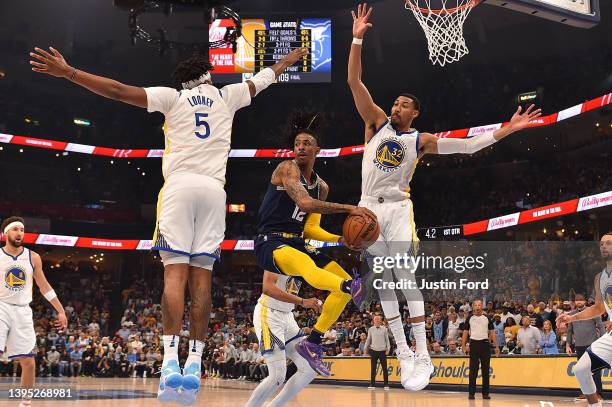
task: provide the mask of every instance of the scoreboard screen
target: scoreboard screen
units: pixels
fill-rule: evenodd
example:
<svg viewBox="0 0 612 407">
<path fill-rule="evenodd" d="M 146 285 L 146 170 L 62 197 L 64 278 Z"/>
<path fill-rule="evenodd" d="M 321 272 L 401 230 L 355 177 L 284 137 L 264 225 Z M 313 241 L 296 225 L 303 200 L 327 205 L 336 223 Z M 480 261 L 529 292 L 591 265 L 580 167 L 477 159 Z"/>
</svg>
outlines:
<svg viewBox="0 0 612 407">
<path fill-rule="evenodd" d="M 213 49 L 209 51 L 211 62 L 215 68 L 212 74 L 214 82 L 221 83 L 231 83 L 240 82 L 248 79 L 258 72 L 273 65 L 280 60 L 293 49 L 304 47 L 309 49 L 309 53 L 277 78 L 279 82 L 302 82 L 306 83 L 331 82 L 331 18 L 306 18 L 304 19 L 242 19 L 242 35 L 238 40 L 234 51 L 229 43 L 225 48 Z M 229 19 L 217 19 L 209 27 L 209 37 L 211 41 L 222 39 L 228 27 L 233 27 L 233 21 Z"/>
</svg>

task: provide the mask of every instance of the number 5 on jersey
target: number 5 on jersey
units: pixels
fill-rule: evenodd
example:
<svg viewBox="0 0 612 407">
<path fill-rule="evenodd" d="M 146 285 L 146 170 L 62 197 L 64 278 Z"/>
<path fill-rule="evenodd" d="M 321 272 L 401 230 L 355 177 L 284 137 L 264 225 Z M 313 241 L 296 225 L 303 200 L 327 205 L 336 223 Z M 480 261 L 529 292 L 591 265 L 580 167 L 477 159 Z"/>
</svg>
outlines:
<svg viewBox="0 0 612 407">
<path fill-rule="evenodd" d="M 196 128 L 199 127 L 203 126 L 204 133 L 197 131 L 195 133 L 196 137 L 200 138 L 201 139 L 205 139 L 209 137 L 210 135 L 210 126 L 206 120 L 203 120 L 209 115 L 206 113 L 195 113 L 195 124 Z"/>
</svg>

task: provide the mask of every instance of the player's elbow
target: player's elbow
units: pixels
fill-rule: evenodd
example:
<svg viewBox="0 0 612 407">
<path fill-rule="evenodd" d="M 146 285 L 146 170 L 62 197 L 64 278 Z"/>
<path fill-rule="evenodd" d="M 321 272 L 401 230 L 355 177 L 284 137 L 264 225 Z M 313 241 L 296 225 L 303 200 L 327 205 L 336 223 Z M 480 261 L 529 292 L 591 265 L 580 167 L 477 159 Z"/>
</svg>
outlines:
<svg viewBox="0 0 612 407">
<path fill-rule="evenodd" d="M 350 75 L 350 73 L 347 79 L 347 83 L 351 89 L 356 87 L 359 86 L 361 81 L 359 77 L 355 75 Z"/>
</svg>

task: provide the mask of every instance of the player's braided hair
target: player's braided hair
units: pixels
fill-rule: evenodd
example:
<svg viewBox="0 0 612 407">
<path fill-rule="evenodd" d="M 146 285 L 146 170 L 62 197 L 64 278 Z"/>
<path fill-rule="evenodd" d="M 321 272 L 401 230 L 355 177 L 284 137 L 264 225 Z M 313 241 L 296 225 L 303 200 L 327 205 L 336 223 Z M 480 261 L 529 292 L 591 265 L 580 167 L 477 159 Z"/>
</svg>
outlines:
<svg viewBox="0 0 612 407">
<path fill-rule="evenodd" d="M 172 74 L 172 78 L 175 83 L 175 85 L 178 89 L 182 89 L 182 83 L 197 79 L 202 75 L 213 70 L 214 68 L 212 64 L 206 56 L 196 53 L 189 58 L 178 63 L 177 67 Z"/>
<path fill-rule="evenodd" d="M 311 135 L 316 141 L 318 146 L 322 147 L 321 138 L 319 131 L 323 127 L 325 119 L 321 113 L 308 112 L 300 110 L 293 111 L 288 120 L 290 140 L 288 144 L 293 145 L 296 136 L 303 133 Z"/>
<path fill-rule="evenodd" d="M 10 223 L 15 222 L 20 222 L 25 224 L 25 222 L 23 218 L 16 216 L 12 216 L 3 220 L 1 225 L 0 226 L 0 233 L 3 233 L 4 230 Z"/>
</svg>

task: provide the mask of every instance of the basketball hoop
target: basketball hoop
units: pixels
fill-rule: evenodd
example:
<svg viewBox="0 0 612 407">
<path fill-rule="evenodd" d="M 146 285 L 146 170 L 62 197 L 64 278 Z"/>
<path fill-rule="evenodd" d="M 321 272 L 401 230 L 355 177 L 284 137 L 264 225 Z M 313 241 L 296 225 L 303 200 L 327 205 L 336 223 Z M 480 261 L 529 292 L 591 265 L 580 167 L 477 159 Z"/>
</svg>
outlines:
<svg viewBox="0 0 612 407">
<path fill-rule="evenodd" d="M 405 0 L 405 8 L 411 10 L 425 33 L 428 42 L 429 58 L 434 65 L 439 64 L 440 66 L 457 61 L 469 52 L 463 36 L 463 25 L 473 7 L 479 4 L 480 0 Z M 431 8 L 433 3 L 441 8 Z"/>
</svg>

